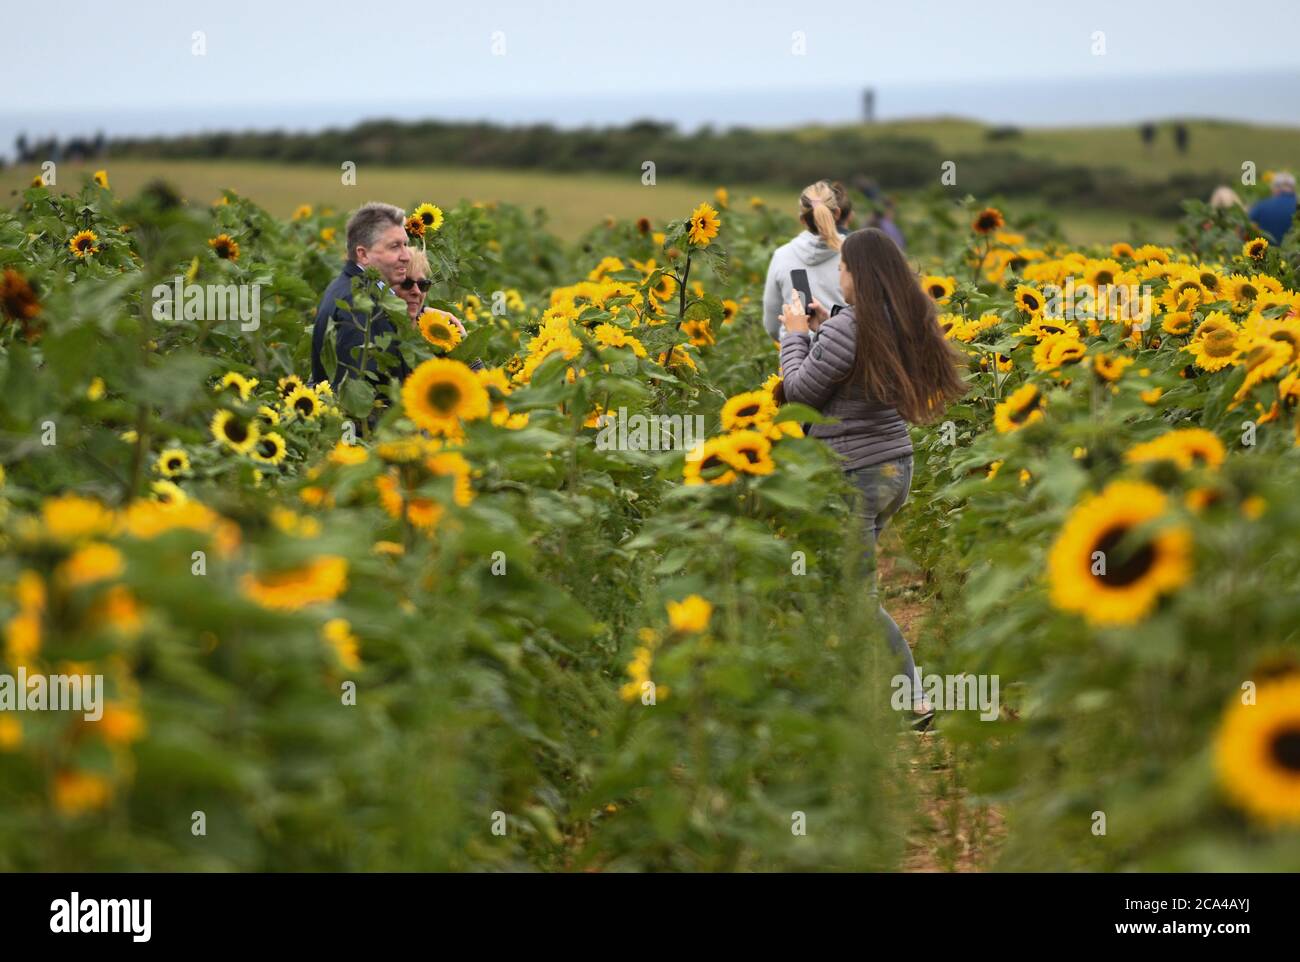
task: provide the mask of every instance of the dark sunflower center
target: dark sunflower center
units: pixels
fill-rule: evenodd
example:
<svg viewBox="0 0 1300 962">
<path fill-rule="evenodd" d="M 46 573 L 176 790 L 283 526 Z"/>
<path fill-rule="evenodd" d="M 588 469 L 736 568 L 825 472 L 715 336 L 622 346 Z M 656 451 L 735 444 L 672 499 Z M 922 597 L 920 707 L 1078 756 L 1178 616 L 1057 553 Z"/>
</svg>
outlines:
<svg viewBox="0 0 1300 962">
<path fill-rule="evenodd" d="M 1103 270 L 1097 274 L 1096 281 L 1099 286 L 1107 286 L 1113 283 L 1114 279 L 1113 273 L 1107 270 Z"/>
<path fill-rule="evenodd" d="M 1256 298 L 1258 292 L 1254 286 L 1248 284 L 1241 286 L 1240 293 L 1242 299 L 1252 300 Z"/>
<path fill-rule="evenodd" d="M 443 412 L 448 412 L 454 410 L 460 399 L 460 390 L 453 384 L 442 382 L 433 386 L 429 391 L 427 396 L 430 404 L 436 409 Z"/>
<path fill-rule="evenodd" d="M 232 441 L 236 443 L 242 443 L 248 438 L 248 430 L 246 425 L 236 419 L 232 419 L 226 422 L 225 431 L 226 436 Z"/>
<path fill-rule="evenodd" d="M 1200 281 L 1203 286 L 1209 290 L 1213 291 L 1217 290 L 1218 285 L 1217 280 L 1214 276 L 1207 274 L 1201 274 Z"/>
<path fill-rule="evenodd" d="M 757 450 L 752 448 L 739 448 L 740 452 L 745 456 L 749 463 L 753 464 L 759 462 L 759 456 Z"/>
<path fill-rule="evenodd" d="M 300 397 L 294 404 L 295 411 L 303 415 L 311 415 L 314 411 L 315 405 L 311 398 L 307 397 Z"/>
<path fill-rule="evenodd" d="M 1114 549 L 1118 546 L 1130 529 L 1127 525 L 1120 525 L 1107 530 L 1096 542 L 1094 552 L 1102 552 L 1105 562 L 1105 573 L 1098 577 L 1108 585 L 1114 587 L 1125 587 L 1137 581 L 1149 572 L 1156 559 L 1155 549 L 1149 542 L 1145 542 L 1136 549 L 1123 556 L 1119 555 Z"/>
<path fill-rule="evenodd" d="M 1300 729 L 1292 728 L 1279 733 L 1272 739 L 1271 750 L 1272 757 L 1279 765 L 1291 772 L 1300 773 Z"/>
<path fill-rule="evenodd" d="M 264 457 L 270 458 L 275 456 L 278 452 L 278 445 L 272 440 L 268 439 L 264 439 L 258 445 L 260 454 Z"/>
<path fill-rule="evenodd" d="M 181 470 L 181 460 L 173 458 L 167 462 L 168 470 L 173 471 Z"/>
<path fill-rule="evenodd" d="M 749 404 L 737 410 L 736 416 L 742 418 L 747 418 L 755 416 L 759 411 L 759 404 Z"/>
<path fill-rule="evenodd" d="M 1032 310 L 1036 310 L 1039 306 L 1037 298 L 1031 295 L 1023 295 L 1023 302 L 1026 307 Z"/>
<path fill-rule="evenodd" d="M 940 285 L 932 285 L 930 288 L 930 293 L 932 297 L 937 298 L 945 294 L 945 288 Z"/>
</svg>

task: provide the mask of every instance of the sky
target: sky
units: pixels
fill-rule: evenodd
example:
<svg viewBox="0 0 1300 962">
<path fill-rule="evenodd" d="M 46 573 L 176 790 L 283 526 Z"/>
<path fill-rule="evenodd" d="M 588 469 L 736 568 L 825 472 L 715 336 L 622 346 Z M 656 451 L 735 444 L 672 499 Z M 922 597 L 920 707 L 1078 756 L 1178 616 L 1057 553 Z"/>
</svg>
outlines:
<svg viewBox="0 0 1300 962">
<path fill-rule="evenodd" d="M 200 0 L 46 0 L 11 5 L 4 13 L 8 43 L 0 63 L 0 155 L 18 134 L 72 136 L 102 130 L 113 136 L 263 128 L 314 130 L 376 117 L 482 119 L 504 123 L 619 124 L 650 116 L 691 130 L 700 124 L 770 126 L 857 120 L 862 88 L 877 89 L 878 117 L 960 115 L 997 123 L 1125 123 L 1157 116 L 1193 115 L 1300 124 L 1300 62 L 1294 54 L 1300 11 L 1298 0 L 1255 0 L 1241 17 L 1220 0 L 985 0 L 817 0 L 696 0 L 678 4 L 627 0 L 468 0 L 382 5 L 320 0 Z"/>
<path fill-rule="evenodd" d="M 1244 18 L 1218 0 L 1091 0 L 1087 3 L 1013 0 L 985 2 L 822 0 L 696 0 L 690 3 L 471 0 L 381 5 L 336 2 L 105 0 L 98 3 L 45 1 L 12 5 L 5 13 L 9 41 L 0 64 L 0 86 L 13 110 L 82 110 L 95 107 L 228 106 L 269 103 L 363 103 L 396 108 L 413 97 L 423 100 L 671 91 L 749 90 L 867 84 L 947 84 L 997 80 L 1169 75 L 1297 68 L 1295 41 L 1300 14 L 1296 0 L 1255 0 Z M 69 42 L 73 25 L 95 52 L 91 57 Z M 192 53 L 194 31 L 204 32 L 206 54 Z M 1094 32 L 1104 32 L 1105 54 L 1093 55 Z M 803 32 L 806 54 L 794 53 L 795 32 Z"/>
</svg>

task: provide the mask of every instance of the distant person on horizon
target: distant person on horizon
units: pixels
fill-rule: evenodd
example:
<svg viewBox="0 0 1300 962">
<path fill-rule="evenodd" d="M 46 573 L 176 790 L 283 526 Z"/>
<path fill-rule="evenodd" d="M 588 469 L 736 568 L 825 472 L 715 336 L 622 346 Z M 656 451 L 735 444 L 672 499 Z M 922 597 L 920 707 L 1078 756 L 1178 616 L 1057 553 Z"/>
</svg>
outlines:
<svg viewBox="0 0 1300 962">
<path fill-rule="evenodd" d="M 893 200 L 882 193 L 875 183 L 866 178 L 860 178 L 855 184 L 871 203 L 872 207 L 865 226 L 879 229 L 892 239 L 902 252 L 906 250 L 904 235 L 894 219 L 895 207 Z"/>
<path fill-rule="evenodd" d="M 1269 238 L 1274 244 L 1280 244 L 1292 226 L 1297 209 L 1296 184 L 1295 178 L 1291 173 L 1283 171 L 1274 174 L 1271 184 L 1272 196 L 1254 204 L 1249 211 L 1249 217 Z"/>
<path fill-rule="evenodd" d="M 1180 154 L 1186 154 L 1189 142 L 1189 132 L 1185 124 L 1179 123 L 1174 126 L 1174 137 L 1176 147 Z"/>
<path fill-rule="evenodd" d="M 781 318 L 784 306 L 790 302 L 793 291 L 790 273 L 797 269 L 807 270 L 810 292 L 816 301 L 828 307 L 840 303 L 839 265 L 842 236 L 852 212 L 852 203 L 842 183 L 822 180 L 806 188 L 799 197 L 800 219 L 806 230 L 774 251 L 769 264 L 763 299 L 763 322 L 768 335 L 779 342 L 784 331 Z"/>
<path fill-rule="evenodd" d="M 1155 125 L 1149 122 L 1142 123 L 1139 129 L 1141 139 L 1148 152 L 1153 145 L 1156 133 Z"/>
</svg>

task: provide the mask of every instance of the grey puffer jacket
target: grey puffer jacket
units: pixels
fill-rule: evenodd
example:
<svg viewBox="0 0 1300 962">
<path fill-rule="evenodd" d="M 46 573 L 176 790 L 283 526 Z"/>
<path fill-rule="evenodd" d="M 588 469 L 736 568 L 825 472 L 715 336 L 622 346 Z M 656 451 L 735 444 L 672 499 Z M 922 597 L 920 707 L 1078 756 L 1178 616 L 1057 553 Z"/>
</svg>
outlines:
<svg viewBox="0 0 1300 962">
<path fill-rule="evenodd" d="M 913 449 L 907 424 L 892 406 L 867 398 L 862 383 L 852 377 L 856 352 L 856 321 L 851 308 L 839 312 L 822 323 L 816 342 L 812 342 L 808 333 L 786 332 L 781 341 L 781 358 L 784 393 L 788 401 L 806 404 L 817 409 L 824 415 L 838 419 L 838 423 L 813 425 L 809 435 L 825 440 L 844 460 L 843 468 L 847 471 L 891 461 L 912 454 Z"/>
</svg>

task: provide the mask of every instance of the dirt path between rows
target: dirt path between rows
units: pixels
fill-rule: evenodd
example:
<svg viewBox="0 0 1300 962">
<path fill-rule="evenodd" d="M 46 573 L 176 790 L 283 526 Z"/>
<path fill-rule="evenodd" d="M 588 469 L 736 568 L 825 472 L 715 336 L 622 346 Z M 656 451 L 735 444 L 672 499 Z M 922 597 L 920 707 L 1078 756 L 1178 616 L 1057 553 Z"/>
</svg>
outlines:
<svg viewBox="0 0 1300 962">
<path fill-rule="evenodd" d="M 909 769 L 919 804 L 907 840 L 907 849 L 900 868 L 909 872 L 982 871 L 990 867 L 1005 829 L 1000 811 L 984 805 L 972 805 L 962 784 L 960 760 L 950 750 L 939 731 L 901 734 L 914 748 Z M 918 661 L 924 661 L 927 607 L 920 575 L 897 563 L 886 549 L 879 561 L 879 577 L 884 604 L 911 646 Z M 937 718 L 941 730 L 942 714 Z"/>
</svg>

